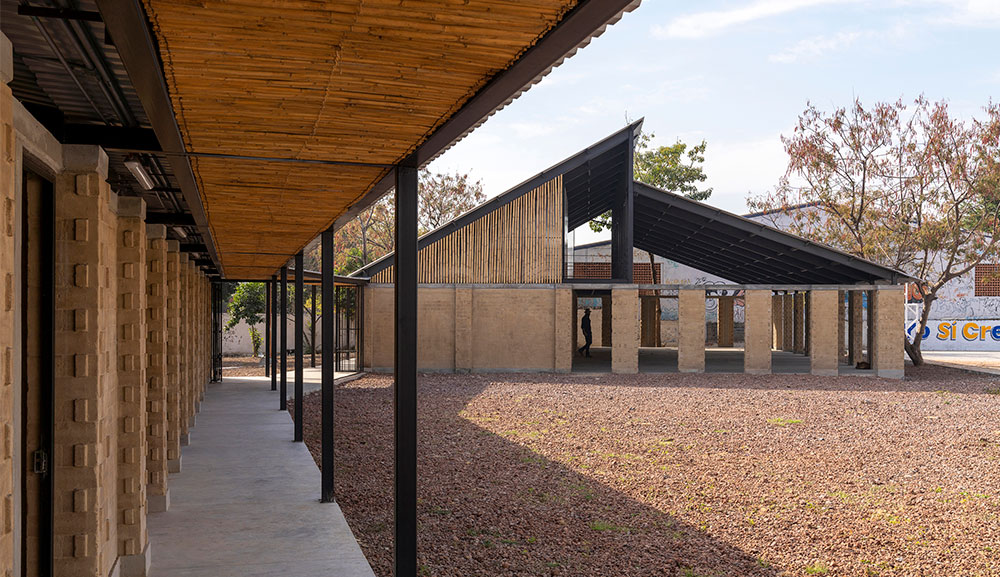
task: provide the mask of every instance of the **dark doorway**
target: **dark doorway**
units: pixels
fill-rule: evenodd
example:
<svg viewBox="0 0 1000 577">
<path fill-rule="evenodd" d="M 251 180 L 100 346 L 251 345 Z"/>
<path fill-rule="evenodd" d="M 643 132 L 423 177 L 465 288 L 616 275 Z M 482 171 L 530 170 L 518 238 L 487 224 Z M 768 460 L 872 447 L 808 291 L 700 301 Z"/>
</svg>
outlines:
<svg viewBox="0 0 1000 577">
<path fill-rule="evenodd" d="M 334 286 L 335 304 L 335 340 L 334 344 L 335 358 L 335 371 L 353 373 L 362 371 L 363 364 L 361 342 L 363 342 L 362 327 L 363 293 L 361 285 L 352 285 L 338 284 Z M 326 342 L 320 346 L 327 346 Z"/>
<path fill-rule="evenodd" d="M 21 511 L 21 574 L 52 575 L 53 474 L 54 432 L 54 339 L 55 217 L 53 184 L 41 176 L 25 169 L 22 183 L 21 326 L 21 454 L 22 458 Z"/>
</svg>

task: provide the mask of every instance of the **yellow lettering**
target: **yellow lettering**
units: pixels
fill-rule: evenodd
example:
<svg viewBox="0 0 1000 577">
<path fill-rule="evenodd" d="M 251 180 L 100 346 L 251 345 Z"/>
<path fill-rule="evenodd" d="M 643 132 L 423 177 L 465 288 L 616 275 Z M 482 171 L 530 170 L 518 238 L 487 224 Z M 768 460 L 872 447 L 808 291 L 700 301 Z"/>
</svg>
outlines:
<svg viewBox="0 0 1000 577">
<path fill-rule="evenodd" d="M 950 335 L 950 328 L 948 324 L 944 323 L 939 323 L 938 330 L 937 339 L 942 340 L 948 340 Z"/>
<path fill-rule="evenodd" d="M 978 328 L 975 323 L 967 323 L 963 325 L 962 332 L 963 337 L 967 340 L 977 340 L 976 332 Z"/>
</svg>

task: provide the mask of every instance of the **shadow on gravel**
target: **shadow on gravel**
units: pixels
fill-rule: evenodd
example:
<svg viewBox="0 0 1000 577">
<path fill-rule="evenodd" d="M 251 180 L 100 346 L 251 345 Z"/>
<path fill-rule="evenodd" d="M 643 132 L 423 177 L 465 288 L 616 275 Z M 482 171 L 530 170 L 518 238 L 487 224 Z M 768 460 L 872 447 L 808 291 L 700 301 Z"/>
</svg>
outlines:
<svg viewBox="0 0 1000 577">
<path fill-rule="evenodd" d="M 457 376 L 432 384 L 422 383 L 419 392 L 419 554 L 422 576 L 531 575 L 715 576 L 720 575 L 775 576 L 778 572 L 756 556 L 719 541 L 697 527 L 691 526 L 508 440 L 474 424 L 460 416 L 466 405 L 486 386 Z M 377 576 L 392 576 L 393 543 L 392 490 L 392 377 L 370 376 L 336 388 L 337 499 Z M 316 393 L 306 396 L 304 425 L 307 444 L 318 461 L 320 397 Z"/>
</svg>

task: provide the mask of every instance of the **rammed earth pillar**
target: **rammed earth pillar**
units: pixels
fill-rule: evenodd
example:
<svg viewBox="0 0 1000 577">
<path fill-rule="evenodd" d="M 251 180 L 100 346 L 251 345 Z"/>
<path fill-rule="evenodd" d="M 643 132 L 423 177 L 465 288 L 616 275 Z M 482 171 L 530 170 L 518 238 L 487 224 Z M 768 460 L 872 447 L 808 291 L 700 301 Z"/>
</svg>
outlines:
<svg viewBox="0 0 1000 577">
<path fill-rule="evenodd" d="M 838 290 L 812 290 L 810 294 L 810 312 L 809 317 L 811 374 L 825 376 L 838 376 L 839 354 L 839 342 L 834 338 L 837 333 L 838 313 Z"/>
<path fill-rule="evenodd" d="M 64 145 L 64 172 L 57 176 L 55 187 L 56 225 L 56 351 L 55 422 L 60 424 L 55 433 L 54 476 L 54 571 L 56 575 L 109 575 L 117 559 L 117 472 L 119 409 L 117 342 L 117 217 L 114 212 L 118 202 L 107 183 L 107 156 L 99 147 Z"/>
<path fill-rule="evenodd" d="M 612 372 L 630 374 L 638 372 L 639 326 L 639 302 L 638 289 L 634 288 L 612 289 Z"/>
<path fill-rule="evenodd" d="M 572 289 L 566 288 L 558 288 L 554 290 L 555 306 L 555 324 L 554 371 L 559 372 L 572 372 L 572 359 L 575 352 L 573 337 L 576 333 L 575 314 L 575 306 Z"/>
<path fill-rule="evenodd" d="M 678 371 L 687 373 L 704 372 L 705 366 L 706 320 L 705 299 L 705 291 L 701 289 L 693 290 L 683 289 L 678 291 Z"/>
<path fill-rule="evenodd" d="M 602 307 L 601 311 L 602 317 L 602 322 L 601 326 L 602 330 L 600 346 L 605 347 L 609 347 L 613 346 L 613 330 L 612 309 L 611 296 L 601 296 Z"/>
<path fill-rule="evenodd" d="M 873 291 L 875 303 L 874 309 L 874 342 L 871 346 L 874 352 L 872 368 L 876 371 L 877 376 L 885 378 L 902 379 L 904 375 L 904 334 L 902 329 L 904 325 L 905 307 L 904 291 L 898 286 L 886 286 Z"/>
<path fill-rule="evenodd" d="M 772 304 L 774 300 L 770 290 L 747 290 L 744 295 L 745 307 L 744 313 L 745 325 L 745 333 L 744 372 L 750 374 L 767 374 L 771 372 L 771 348 L 774 329 L 778 324 L 774 323 L 774 317 L 772 313 Z"/>
<path fill-rule="evenodd" d="M 118 484 L 118 554 L 122 577 L 143 577 L 148 573 L 149 561 L 148 537 L 146 525 L 146 456 L 147 451 L 146 406 L 146 270 L 145 203 L 141 198 L 123 197 L 118 201 L 118 235 L 117 260 L 118 282 L 118 367 L 119 371 Z"/>
<path fill-rule="evenodd" d="M 847 355 L 846 332 L 846 311 L 845 307 L 846 291 L 840 290 L 838 293 L 838 302 L 837 306 L 838 316 L 837 332 L 838 338 L 838 362 L 843 362 Z"/>
<path fill-rule="evenodd" d="M 150 512 L 163 512 L 169 509 L 169 493 L 167 481 L 167 418 L 166 401 L 167 363 L 167 250 L 166 229 L 165 225 L 146 225 L 147 247 L 146 257 L 147 265 L 146 281 L 147 333 L 146 353 L 147 357 L 146 379 L 147 383 L 147 499 Z"/>
<path fill-rule="evenodd" d="M 167 266 L 166 271 L 167 293 L 167 315 L 166 319 L 167 331 L 167 380 L 165 393 L 167 418 L 167 450 L 168 472 L 173 473 L 181 472 L 180 437 L 181 433 L 180 402 L 180 387 L 182 350 L 180 340 L 180 266 L 179 242 L 175 240 L 167 240 Z"/>
<path fill-rule="evenodd" d="M 178 301 L 179 327 L 178 331 L 179 337 L 178 343 L 179 353 L 179 424 L 180 446 L 185 446 L 189 444 L 189 412 L 191 380 L 190 375 L 191 364 L 190 351 L 190 332 L 189 328 L 190 316 L 190 310 L 188 306 L 190 299 L 190 277 L 189 254 L 180 252 L 179 256 L 178 279 L 179 294 Z"/>
<path fill-rule="evenodd" d="M 864 359 L 863 350 L 863 319 L 864 315 L 863 304 L 863 297 L 864 293 L 861 291 L 852 290 L 848 292 L 848 357 L 849 363 L 853 366 Z"/>
</svg>

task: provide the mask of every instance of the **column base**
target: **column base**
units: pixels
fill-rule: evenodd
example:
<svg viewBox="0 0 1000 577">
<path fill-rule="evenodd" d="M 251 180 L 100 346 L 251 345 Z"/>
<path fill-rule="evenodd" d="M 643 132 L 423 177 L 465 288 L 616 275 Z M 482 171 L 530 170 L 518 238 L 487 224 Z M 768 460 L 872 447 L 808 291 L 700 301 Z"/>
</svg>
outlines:
<svg viewBox="0 0 1000 577">
<path fill-rule="evenodd" d="M 180 445 L 183 446 L 189 446 L 190 444 L 190 433 L 185 433 L 180 435 Z"/>
<path fill-rule="evenodd" d="M 195 411 L 196 413 L 200 413 L 201 409 L 201 400 L 195 402 Z"/>
<path fill-rule="evenodd" d="M 896 369 L 876 369 L 876 375 L 881 378 L 896 379 L 903 379 L 905 374 L 904 370 Z"/>
<path fill-rule="evenodd" d="M 749 369 L 745 369 L 744 372 L 745 374 L 758 375 L 768 375 L 773 372 L 769 369 L 755 369 L 751 368 Z"/>
<path fill-rule="evenodd" d="M 826 377 L 839 376 L 839 369 L 811 369 L 811 374 L 815 376 L 824 376 Z"/>
<path fill-rule="evenodd" d="M 147 506 L 150 513 L 154 513 L 165 512 L 169 510 L 170 502 L 170 493 L 168 489 L 165 495 L 156 495 L 149 492 L 147 487 Z"/>
<path fill-rule="evenodd" d="M 681 373 L 704 373 L 705 371 L 704 369 L 698 368 L 680 368 L 677 370 Z"/>
<path fill-rule="evenodd" d="M 196 415 L 192 415 L 189 420 L 189 428 L 192 428 L 196 426 Z M 196 411 L 198 410 L 196 404 Z"/>
<path fill-rule="evenodd" d="M 142 553 L 134 555 L 124 556 L 119 557 L 120 577 L 146 577 L 149 573 L 151 561 L 150 550 L 150 544 L 147 543 Z"/>
<path fill-rule="evenodd" d="M 168 473 L 180 473 L 182 468 L 181 463 L 181 456 L 176 459 L 168 460 Z"/>
</svg>

